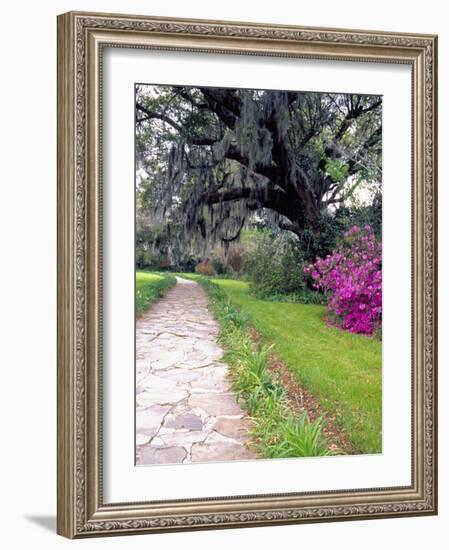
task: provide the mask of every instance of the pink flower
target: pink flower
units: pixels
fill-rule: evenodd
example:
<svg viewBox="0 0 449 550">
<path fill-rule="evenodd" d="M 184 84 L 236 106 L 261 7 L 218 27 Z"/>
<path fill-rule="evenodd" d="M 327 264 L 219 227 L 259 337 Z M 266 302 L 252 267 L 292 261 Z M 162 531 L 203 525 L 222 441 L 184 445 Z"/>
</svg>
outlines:
<svg viewBox="0 0 449 550">
<path fill-rule="evenodd" d="M 341 326 L 347 330 L 356 333 L 372 334 L 381 323 L 382 307 L 382 248 L 381 243 L 376 241 L 372 228 L 368 224 L 362 229 L 355 225 L 346 233 L 343 241 L 335 252 L 324 259 L 319 258 L 308 270 L 314 281 L 314 286 L 325 291 L 328 297 L 328 309 L 340 318 Z"/>
</svg>

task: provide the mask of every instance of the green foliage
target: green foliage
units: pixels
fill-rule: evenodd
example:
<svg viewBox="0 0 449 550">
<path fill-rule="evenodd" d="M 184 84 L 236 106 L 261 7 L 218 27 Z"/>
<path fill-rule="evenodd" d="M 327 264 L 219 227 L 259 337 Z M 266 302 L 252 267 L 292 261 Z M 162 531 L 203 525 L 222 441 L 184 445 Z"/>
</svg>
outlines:
<svg viewBox="0 0 449 550">
<path fill-rule="evenodd" d="M 176 284 L 176 280 L 173 275 L 166 273 L 156 273 L 142 272 L 136 271 L 136 292 L 135 297 L 136 315 L 143 313 L 149 306 L 162 296 L 172 287 Z"/>
<path fill-rule="evenodd" d="M 351 447 L 363 453 L 382 453 L 382 345 L 379 339 L 346 332 L 325 323 L 326 310 L 325 306 L 272 302 L 255 298 L 250 292 L 248 284 L 242 281 L 214 278 L 214 282 L 225 294 L 232 306 L 251 319 L 251 323 L 261 336 L 263 344 L 275 344 L 276 354 L 295 376 L 300 384 L 317 398 L 323 410 L 336 418 L 335 423 L 349 435 Z"/>
<path fill-rule="evenodd" d="M 350 221 L 349 212 L 345 209 L 339 209 L 334 213 L 326 211 L 321 214 L 319 222 L 319 228 L 317 232 L 306 228 L 300 238 L 300 245 L 304 255 L 304 259 L 308 261 L 313 261 L 318 257 L 323 257 L 335 250 L 339 241 L 343 236 L 344 232 L 350 227 Z"/>
<path fill-rule="evenodd" d="M 287 458 L 302 456 L 324 456 L 332 454 L 327 447 L 325 441 L 322 436 L 322 429 L 323 421 L 321 418 L 312 423 L 306 414 L 303 414 L 298 417 L 288 416 L 285 422 L 282 437 L 278 441 L 274 441 L 268 448 L 267 453 L 270 458 L 280 457 Z"/>
<path fill-rule="evenodd" d="M 159 270 L 163 262 L 163 258 L 159 254 L 155 254 L 151 252 L 140 247 L 138 249 L 136 246 L 136 257 L 135 255 L 136 267 L 138 269 L 142 269 Z"/>
<path fill-rule="evenodd" d="M 244 254 L 244 263 L 243 268 L 245 275 L 251 283 L 251 287 L 255 294 L 260 297 L 286 294 L 298 292 L 304 287 L 304 277 L 303 272 L 304 264 L 302 252 L 294 239 L 287 235 L 283 234 L 276 236 L 267 230 L 252 231 L 252 239 L 248 241 L 248 246 Z"/>
<path fill-rule="evenodd" d="M 159 271 L 163 270 L 180 271 L 185 271 L 189 272 L 193 271 L 198 261 L 198 257 L 194 254 L 192 254 L 182 239 L 182 229 L 179 225 L 167 224 L 154 224 L 149 227 L 137 221 L 136 228 L 135 251 L 135 265 L 137 270 Z"/>
<path fill-rule="evenodd" d="M 231 381 L 233 389 L 253 420 L 253 435 L 256 441 L 256 446 L 263 457 L 268 458 L 323 456 L 330 454 L 327 443 L 322 433 L 322 419 L 311 423 L 305 413 L 297 417 L 292 415 L 283 387 L 274 380 L 268 369 L 268 357 L 273 345 L 258 345 L 253 342 L 248 334 L 249 317 L 232 303 L 223 291 L 211 280 L 190 275 L 189 278 L 195 278 L 208 292 L 211 308 L 221 327 L 220 340 L 226 351 L 225 358 L 230 368 Z"/>
<path fill-rule="evenodd" d="M 372 227 L 375 236 L 377 240 L 382 240 L 382 196 L 379 194 L 374 197 L 372 204 L 369 206 L 365 206 L 353 205 L 351 209 L 348 212 L 349 221 L 347 229 L 355 225 L 362 227 L 368 225 Z"/>
<path fill-rule="evenodd" d="M 211 262 L 212 267 L 216 274 L 221 275 L 227 274 L 228 270 L 228 269 L 224 261 L 220 258 L 216 256 L 212 257 Z"/>
<path fill-rule="evenodd" d="M 240 375 L 236 380 L 234 386 L 239 396 L 252 391 L 255 387 L 259 390 L 266 394 L 273 390 L 274 386 L 271 377 L 267 372 L 267 356 L 272 346 L 263 346 L 258 349 L 252 343 L 249 339 L 244 341 L 237 351 L 236 356 L 238 364 L 240 368 Z"/>
<path fill-rule="evenodd" d="M 341 184 L 345 183 L 349 175 L 349 167 L 343 160 L 339 159 L 335 159 L 327 158 L 326 161 L 326 171 L 334 181 L 338 182 Z"/>
<path fill-rule="evenodd" d="M 334 211 L 323 211 L 320 216 L 318 232 L 306 228 L 299 238 L 299 245 L 302 251 L 305 261 L 313 262 L 319 257 L 324 257 L 334 251 L 344 236 L 345 232 L 355 225 L 362 227 L 366 225 L 371 226 L 377 239 L 381 239 L 382 227 L 382 199 L 380 193 L 374 197 L 373 202 L 369 206 L 354 204 L 350 208 L 342 206 Z"/>
</svg>

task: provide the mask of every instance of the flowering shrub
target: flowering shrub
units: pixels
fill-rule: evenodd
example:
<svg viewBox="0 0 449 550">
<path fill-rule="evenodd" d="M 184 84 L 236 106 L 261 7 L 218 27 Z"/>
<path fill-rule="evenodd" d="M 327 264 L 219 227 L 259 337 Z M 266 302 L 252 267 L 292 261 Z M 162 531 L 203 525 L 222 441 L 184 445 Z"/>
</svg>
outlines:
<svg viewBox="0 0 449 550">
<path fill-rule="evenodd" d="M 195 272 L 199 274 L 207 276 L 211 276 L 215 275 L 215 271 L 213 267 L 209 261 L 209 259 L 205 258 L 198 263 L 195 268 Z"/>
<path fill-rule="evenodd" d="M 355 226 L 345 233 L 344 238 L 336 252 L 323 258 L 319 258 L 314 264 L 304 268 L 305 273 L 310 275 L 316 288 L 322 289 L 328 296 L 328 310 L 336 315 L 342 328 L 354 333 L 373 334 L 380 325 L 382 312 L 382 244 L 376 241 L 371 226 L 367 225 L 362 228 Z"/>
</svg>

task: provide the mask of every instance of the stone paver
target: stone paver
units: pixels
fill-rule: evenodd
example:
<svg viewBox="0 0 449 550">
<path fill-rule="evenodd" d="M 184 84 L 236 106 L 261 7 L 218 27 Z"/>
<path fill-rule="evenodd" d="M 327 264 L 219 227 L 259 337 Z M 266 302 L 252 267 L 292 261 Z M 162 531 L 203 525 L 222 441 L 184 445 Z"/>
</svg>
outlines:
<svg viewBox="0 0 449 550">
<path fill-rule="evenodd" d="M 177 285 L 137 320 L 136 333 L 136 461 L 137 465 L 166 464 L 255 459 L 258 455 L 250 448 L 249 421 L 245 416 L 227 382 L 227 365 L 222 361 L 223 351 L 217 342 L 218 326 L 208 309 L 207 295 L 197 282 L 177 278 Z"/>
</svg>

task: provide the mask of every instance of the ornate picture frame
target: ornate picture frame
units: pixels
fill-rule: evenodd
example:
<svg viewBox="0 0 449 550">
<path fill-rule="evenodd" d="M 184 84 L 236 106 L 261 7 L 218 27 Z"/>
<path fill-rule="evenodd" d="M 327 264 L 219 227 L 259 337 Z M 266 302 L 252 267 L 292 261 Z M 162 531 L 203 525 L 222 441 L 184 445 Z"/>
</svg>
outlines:
<svg viewBox="0 0 449 550">
<path fill-rule="evenodd" d="M 429 35 L 331 29 L 200 20 L 176 19 L 125 15 L 72 12 L 58 16 L 58 474 L 58 533 L 69 538 L 157 532 L 428 515 L 437 514 L 437 112 L 437 36 Z M 370 63 L 402 64 L 411 67 L 412 127 L 411 279 L 412 283 L 411 339 L 411 485 L 401 486 L 270 494 L 261 494 L 153 501 L 151 491 L 146 502 L 105 503 L 103 497 L 103 362 L 102 165 L 102 57 L 105 48 L 124 48 L 280 57 Z"/>
</svg>

